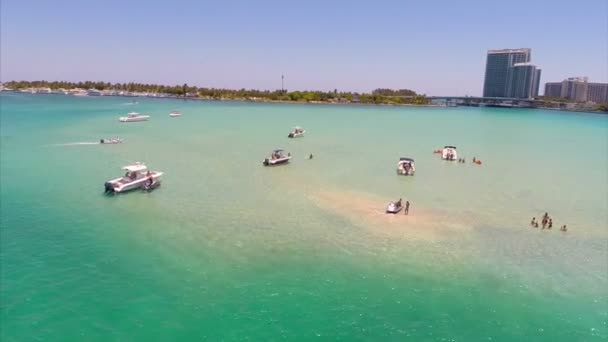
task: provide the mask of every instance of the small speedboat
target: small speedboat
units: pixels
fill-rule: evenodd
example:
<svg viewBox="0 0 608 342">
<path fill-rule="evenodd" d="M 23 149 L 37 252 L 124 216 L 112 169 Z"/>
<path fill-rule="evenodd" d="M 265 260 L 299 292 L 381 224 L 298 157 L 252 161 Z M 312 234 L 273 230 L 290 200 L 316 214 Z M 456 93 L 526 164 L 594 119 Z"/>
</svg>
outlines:
<svg viewBox="0 0 608 342">
<path fill-rule="evenodd" d="M 403 208 L 402 202 L 400 198 L 398 201 L 394 202 L 390 202 L 386 209 L 386 213 L 392 214 L 396 214 L 400 212 Z"/>
<path fill-rule="evenodd" d="M 287 164 L 291 158 L 291 157 L 290 153 L 286 153 L 284 150 L 280 149 L 276 149 L 271 152 L 271 156 L 269 158 L 265 158 L 263 161 L 263 165 L 266 166 L 273 166 L 278 165 Z"/>
<path fill-rule="evenodd" d="M 126 171 L 125 175 L 122 177 L 110 180 L 104 183 L 105 193 L 119 193 L 141 188 L 143 188 L 148 183 L 152 184 L 157 181 L 160 185 L 160 178 L 163 174 L 163 172 L 157 171 L 149 171 L 146 165 L 138 162 L 134 164 L 125 166 L 122 169 Z"/>
<path fill-rule="evenodd" d="M 119 120 L 121 122 L 133 122 L 146 121 L 151 117 L 148 115 L 143 115 L 135 112 L 131 112 L 127 114 L 127 116 L 120 117 Z"/>
<path fill-rule="evenodd" d="M 413 176 L 415 173 L 415 163 L 414 159 L 411 158 L 401 157 L 398 163 L 397 170 L 397 174 L 402 175 L 409 175 Z"/>
<path fill-rule="evenodd" d="M 305 130 L 300 127 L 294 127 L 293 131 L 288 134 L 288 138 L 294 138 L 303 136 L 305 132 Z"/>
<path fill-rule="evenodd" d="M 458 159 L 457 151 L 455 146 L 445 146 L 443 150 L 442 151 L 442 159 L 452 161 L 454 161 Z"/>
<path fill-rule="evenodd" d="M 177 111 L 173 111 L 169 113 L 169 116 L 172 117 L 177 117 L 182 116 L 181 112 Z"/>
<path fill-rule="evenodd" d="M 118 144 L 123 142 L 123 140 L 119 138 L 106 138 L 104 139 L 100 139 L 100 144 Z"/>
</svg>

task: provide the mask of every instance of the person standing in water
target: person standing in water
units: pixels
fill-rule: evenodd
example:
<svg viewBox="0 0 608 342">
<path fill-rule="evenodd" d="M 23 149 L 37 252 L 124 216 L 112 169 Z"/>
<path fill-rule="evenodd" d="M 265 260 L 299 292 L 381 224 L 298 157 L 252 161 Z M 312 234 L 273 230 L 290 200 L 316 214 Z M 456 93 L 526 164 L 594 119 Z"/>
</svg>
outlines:
<svg viewBox="0 0 608 342">
<path fill-rule="evenodd" d="M 407 200 L 405 204 L 404 215 L 408 215 L 409 213 L 410 202 L 408 201 Z"/>
<path fill-rule="evenodd" d="M 312 152 L 309 156 L 309 159 L 313 159 L 313 155 Z"/>
<path fill-rule="evenodd" d="M 552 220 L 553 219 L 549 218 L 548 223 L 548 229 L 551 229 L 552 227 Z"/>
<path fill-rule="evenodd" d="M 533 217 L 530 223 L 531 226 L 534 227 L 536 223 L 536 221 L 535 217 Z"/>
</svg>

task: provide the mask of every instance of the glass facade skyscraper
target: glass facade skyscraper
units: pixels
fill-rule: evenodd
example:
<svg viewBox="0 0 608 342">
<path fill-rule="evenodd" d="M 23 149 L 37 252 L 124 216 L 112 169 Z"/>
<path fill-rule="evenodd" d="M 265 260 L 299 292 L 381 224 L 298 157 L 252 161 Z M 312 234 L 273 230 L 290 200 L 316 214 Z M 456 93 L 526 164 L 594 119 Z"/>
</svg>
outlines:
<svg viewBox="0 0 608 342">
<path fill-rule="evenodd" d="M 499 97 L 530 98 L 537 95 L 540 82 L 540 69 L 536 69 L 536 66 L 529 64 L 531 59 L 531 49 L 527 48 L 515 49 L 489 50 L 487 55 L 483 93 L 483 97 Z"/>
<path fill-rule="evenodd" d="M 510 81 L 508 85 L 508 90 L 505 97 L 518 98 L 529 98 L 533 97 L 534 89 L 539 84 L 536 82 L 537 74 L 536 66 L 530 63 L 515 63 L 510 69 Z"/>
</svg>

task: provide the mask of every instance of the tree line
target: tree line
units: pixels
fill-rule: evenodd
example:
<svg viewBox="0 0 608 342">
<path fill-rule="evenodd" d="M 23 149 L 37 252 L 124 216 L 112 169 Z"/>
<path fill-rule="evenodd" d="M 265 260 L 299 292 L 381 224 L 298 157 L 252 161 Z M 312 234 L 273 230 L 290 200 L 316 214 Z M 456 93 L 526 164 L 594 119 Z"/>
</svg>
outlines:
<svg viewBox="0 0 608 342">
<path fill-rule="evenodd" d="M 144 92 L 162 94 L 167 94 L 175 96 L 192 96 L 211 99 L 260 100 L 275 101 L 314 102 L 336 102 L 374 104 L 412 104 L 421 105 L 430 103 L 425 95 L 421 95 L 412 90 L 406 89 L 395 90 L 383 88 L 376 89 L 370 93 L 344 92 L 338 92 L 336 88 L 332 91 L 297 91 L 275 90 L 237 89 L 201 88 L 185 84 L 171 86 L 154 84 L 134 83 L 115 83 L 87 81 L 83 82 L 49 81 L 12 81 L 5 83 L 5 87 L 14 89 L 33 88 L 49 88 L 53 90 L 62 89 L 68 90 L 73 88 L 135 92 Z"/>
</svg>

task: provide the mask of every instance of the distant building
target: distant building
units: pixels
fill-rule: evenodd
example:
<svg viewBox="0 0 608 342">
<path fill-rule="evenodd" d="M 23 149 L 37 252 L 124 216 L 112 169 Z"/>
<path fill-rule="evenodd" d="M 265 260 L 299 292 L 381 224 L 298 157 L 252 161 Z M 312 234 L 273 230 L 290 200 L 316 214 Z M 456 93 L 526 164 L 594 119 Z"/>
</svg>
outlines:
<svg viewBox="0 0 608 342">
<path fill-rule="evenodd" d="M 587 101 L 591 101 L 597 103 L 608 103 L 608 83 L 588 83 L 587 94 Z"/>
<path fill-rule="evenodd" d="M 561 93 L 559 97 L 572 100 L 579 102 L 587 101 L 587 97 L 588 81 L 587 77 L 576 77 L 572 78 L 569 78 L 563 81 L 562 82 Z"/>
<path fill-rule="evenodd" d="M 545 89 L 544 96 L 549 97 L 563 98 L 579 102 L 585 102 L 589 101 L 597 103 L 608 103 L 608 84 L 604 83 L 589 83 L 587 77 L 572 77 L 566 79 L 561 82 L 551 82 L 545 84 Z"/>
<path fill-rule="evenodd" d="M 530 63 L 531 57 L 531 49 L 527 48 L 515 49 L 489 50 L 487 54 L 483 93 L 484 97 L 530 98 L 537 96 L 541 72 L 536 66 Z"/>
<path fill-rule="evenodd" d="M 559 98 L 561 95 L 561 91 L 562 83 L 560 82 L 549 82 L 545 84 L 544 96 L 546 97 L 550 97 Z"/>
</svg>

